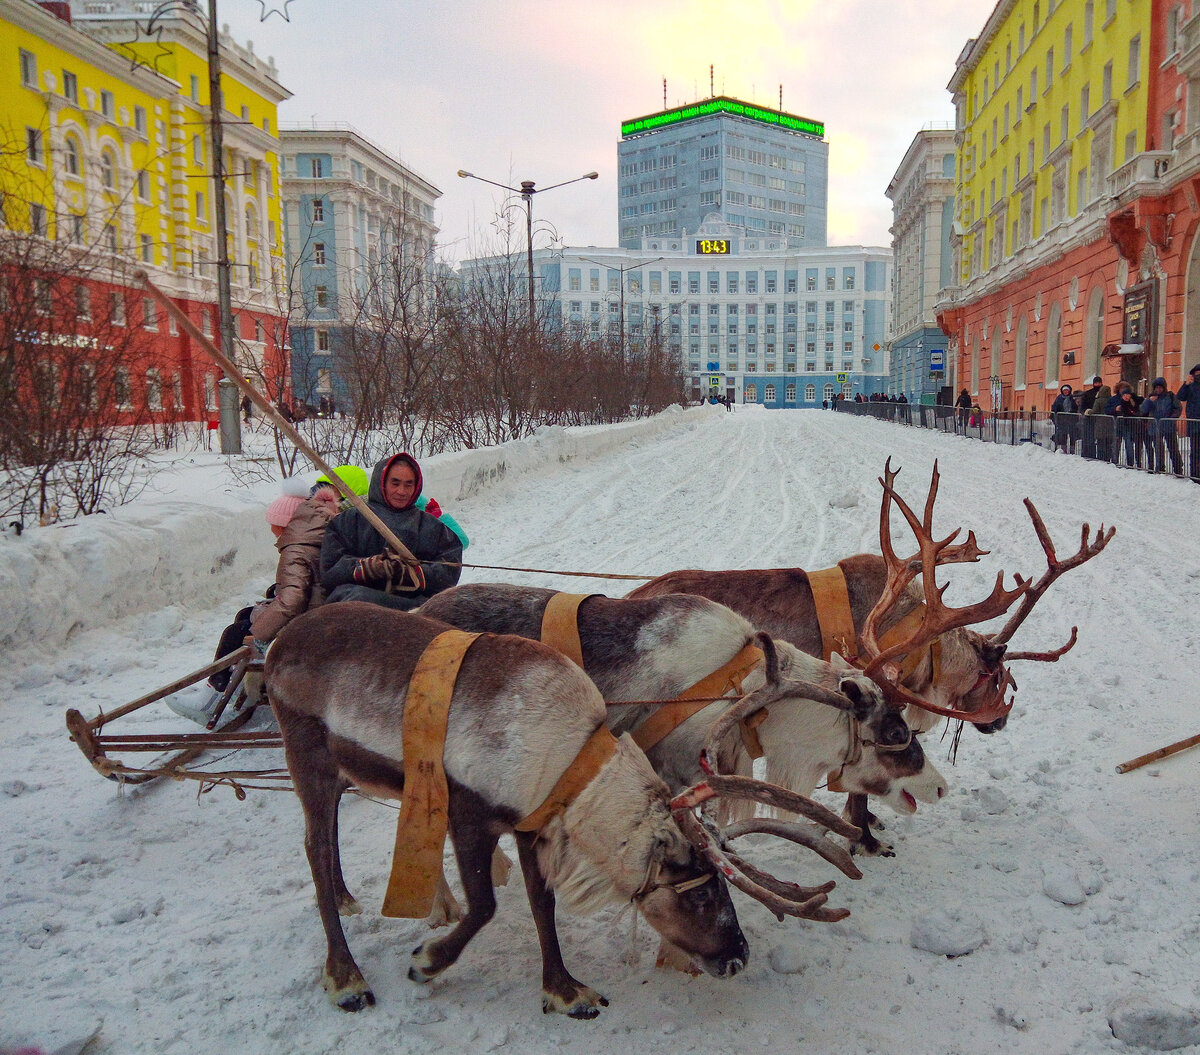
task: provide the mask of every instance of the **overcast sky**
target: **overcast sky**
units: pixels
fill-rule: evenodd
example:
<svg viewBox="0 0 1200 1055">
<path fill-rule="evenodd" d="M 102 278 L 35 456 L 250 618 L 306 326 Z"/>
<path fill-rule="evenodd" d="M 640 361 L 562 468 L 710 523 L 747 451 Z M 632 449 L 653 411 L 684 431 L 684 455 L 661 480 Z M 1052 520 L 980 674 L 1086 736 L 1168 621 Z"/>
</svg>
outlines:
<svg viewBox="0 0 1200 1055">
<path fill-rule="evenodd" d="M 890 205 L 884 190 L 916 132 L 925 124 L 953 120 L 947 85 L 962 45 L 981 30 L 995 0 L 451 0 L 290 0 L 287 23 L 275 15 L 259 23 L 260 0 L 220 0 L 219 17 L 242 43 L 251 38 L 258 54 L 275 56 L 281 81 L 294 95 L 280 107 L 281 122 L 347 122 L 441 189 L 438 237 L 448 257 L 467 257 L 486 240 L 502 193 L 455 174 L 461 168 L 512 186 L 527 178 L 546 187 L 596 169 L 601 178 L 552 191 L 534 201 L 535 218 L 550 221 L 566 245 L 616 245 L 617 150 L 621 121 L 662 109 L 664 76 L 669 107 L 709 97 L 709 63 L 715 65 L 715 92 L 776 108 L 782 83 L 783 110 L 824 122 L 830 150 L 829 244 L 889 245 Z M 264 0 L 267 9 L 284 7 L 284 0 Z"/>
</svg>

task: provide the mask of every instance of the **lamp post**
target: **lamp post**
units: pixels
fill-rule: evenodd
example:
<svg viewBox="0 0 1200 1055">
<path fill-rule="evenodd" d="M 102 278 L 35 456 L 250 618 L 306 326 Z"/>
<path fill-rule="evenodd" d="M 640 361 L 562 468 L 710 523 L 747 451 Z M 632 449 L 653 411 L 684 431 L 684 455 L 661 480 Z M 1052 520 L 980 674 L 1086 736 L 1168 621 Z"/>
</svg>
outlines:
<svg viewBox="0 0 1200 1055">
<path fill-rule="evenodd" d="M 460 178 L 477 180 L 521 196 L 526 208 L 528 302 L 530 331 L 534 328 L 535 312 L 533 253 L 532 198 L 536 194 L 584 180 L 594 180 L 598 178 L 598 172 L 593 172 L 546 187 L 537 188 L 534 181 L 522 180 L 519 188 L 498 183 L 464 170 L 458 170 L 457 174 Z"/>
<path fill-rule="evenodd" d="M 585 257 L 579 257 L 580 260 L 596 264 L 611 270 L 616 270 L 620 273 L 619 290 L 619 350 L 620 366 L 623 374 L 625 363 L 625 335 L 624 294 L 625 288 L 624 277 L 626 273 L 660 262 L 666 258 L 660 257 L 644 261 L 622 267 Z"/>
</svg>

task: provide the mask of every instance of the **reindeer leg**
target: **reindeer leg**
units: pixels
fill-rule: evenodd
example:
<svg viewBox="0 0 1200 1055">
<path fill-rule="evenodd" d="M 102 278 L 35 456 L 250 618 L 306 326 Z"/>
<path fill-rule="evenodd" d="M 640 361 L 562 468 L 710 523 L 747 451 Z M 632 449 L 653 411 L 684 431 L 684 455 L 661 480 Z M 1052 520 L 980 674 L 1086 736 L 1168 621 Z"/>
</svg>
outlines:
<svg viewBox="0 0 1200 1055">
<path fill-rule="evenodd" d="M 327 941 L 327 956 L 322 983 L 332 1002 L 345 1011 L 356 1011 L 375 1003 L 375 999 L 351 953 L 339 918 L 336 874 L 340 876 L 336 847 L 336 815 L 339 800 L 345 784 L 326 742 L 324 726 L 317 719 L 295 714 L 279 706 L 277 713 L 294 787 L 302 805 L 306 825 L 305 846 L 315 886 L 317 904 Z"/>
<path fill-rule="evenodd" d="M 426 924 L 432 929 L 437 929 L 461 921 L 465 918 L 465 914 L 453 893 L 443 872 L 439 879 L 430 913 L 426 918 Z"/>
<path fill-rule="evenodd" d="M 439 939 L 425 941 L 413 951 L 408 977 L 415 982 L 428 982 L 455 962 L 467 944 L 494 916 L 496 904 L 491 878 L 491 860 L 500 835 L 488 821 L 488 805 L 477 796 L 460 787 L 452 787 L 450 807 L 451 836 L 461 879 L 468 904 L 467 913 L 450 933 Z"/>
<path fill-rule="evenodd" d="M 860 828 L 862 833 L 858 840 L 851 844 L 851 851 L 868 856 L 880 856 L 889 857 L 896 856 L 893 847 L 876 839 L 871 830 L 871 823 L 879 823 L 868 807 L 868 797 L 863 794 L 852 793 L 848 795 L 846 813 L 851 823 Z"/>
<path fill-rule="evenodd" d="M 558 1012 L 577 1019 L 591 1019 L 597 1016 L 601 1007 L 608 1006 L 608 1000 L 570 975 L 563 962 L 555 925 L 555 899 L 538 867 L 534 846 L 536 841 L 536 834 L 517 832 L 515 836 L 529 901 L 538 933 L 543 962 L 543 1013 Z"/>
<path fill-rule="evenodd" d="M 360 914 L 362 909 L 356 898 L 348 890 L 341 867 L 340 856 L 340 841 L 338 823 L 339 811 L 341 798 L 348 785 L 343 782 L 333 802 L 330 820 L 331 830 L 331 861 L 332 883 L 339 914 L 343 916 L 350 916 Z"/>
</svg>

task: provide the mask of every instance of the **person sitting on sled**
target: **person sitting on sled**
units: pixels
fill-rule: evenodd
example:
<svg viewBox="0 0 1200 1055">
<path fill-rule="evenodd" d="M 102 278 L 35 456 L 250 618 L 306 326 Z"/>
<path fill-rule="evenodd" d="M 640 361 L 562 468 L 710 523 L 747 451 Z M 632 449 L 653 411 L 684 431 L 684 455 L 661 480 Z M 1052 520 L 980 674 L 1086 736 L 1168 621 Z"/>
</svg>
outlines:
<svg viewBox="0 0 1200 1055">
<path fill-rule="evenodd" d="M 458 583 L 465 541 L 441 519 L 418 506 L 424 482 L 417 460 L 405 452 L 383 459 L 375 466 L 368 491 L 368 505 L 419 562 L 411 565 L 389 550 L 385 539 L 359 510 L 352 508 L 335 517 L 326 530 L 321 552 L 321 582 L 328 592 L 327 601 L 360 600 L 402 610 L 412 610 L 436 593 Z"/>
</svg>

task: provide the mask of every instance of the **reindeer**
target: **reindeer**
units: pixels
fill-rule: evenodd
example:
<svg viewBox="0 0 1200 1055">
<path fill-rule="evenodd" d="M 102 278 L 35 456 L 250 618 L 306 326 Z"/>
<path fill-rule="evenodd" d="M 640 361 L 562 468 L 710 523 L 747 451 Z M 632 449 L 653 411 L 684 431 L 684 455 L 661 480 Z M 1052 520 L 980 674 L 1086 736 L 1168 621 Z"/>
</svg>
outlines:
<svg viewBox="0 0 1200 1055">
<path fill-rule="evenodd" d="M 973 531 L 962 544 L 952 545 L 958 530 L 939 542 L 932 537 L 932 513 L 940 477 L 935 463 L 922 519 L 896 493 L 889 459 L 885 466 L 880 521 L 881 556 L 863 553 L 840 561 L 857 648 L 873 664 L 866 669 L 893 703 L 906 706 L 905 719 L 916 732 L 930 731 L 942 717 L 968 722 L 986 734 L 1003 728 L 1012 704 L 1005 701 L 1006 688 L 1014 683 L 1004 660 L 1056 661 L 1076 643 L 1077 627 L 1064 647 L 1048 652 L 1007 652 L 1009 640 L 1050 585 L 1065 572 L 1091 559 L 1105 547 L 1116 530 L 1102 525 L 1093 538 L 1088 524 L 1083 524 L 1079 552 L 1064 560 L 1059 559 L 1044 523 L 1030 499 L 1023 500 L 1047 559 L 1047 570 L 1035 584 L 1018 576 L 1015 589 L 1004 590 L 1001 575 L 987 600 L 957 609 L 945 607 L 934 577 L 938 565 L 978 561 L 987 552 L 979 549 Z M 814 656 L 826 653 L 828 645 L 811 579 L 801 568 L 727 571 L 686 570 L 667 573 L 631 591 L 629 598 L 648 598 L 690 592 L 726 605 L 752 621 L 756 627 Z M 869 827 L 876 822 L 863 796 L 832 777 L 830 788 L 850 791 L 849 818 L 863 831 L 859 848 L 869 854 L 892 855 L 892 848 L 876 840 Z M 897 558 L 891 542 L 890 509 L 893 499 L 918 540 L 919 554 L 905 561 Z M 983 634 L 968 627 L 1005 613 L 1018 599 L 1022 603 L 998 633 Z M 918 625 L 881 651 L 880 642 L 890 630 L 910 621 Z M 849 651 L 855 651 L 855 642 L 846 642 Z M 923 589 L 913 582 L 919 573 Z"/>
<path fill-rule="evenodd" d="M 947 788 L 896 708 L 887 704 L 879 687 L 836 655 L 832 665 L 767 637 L 772 652 L 778 652 L 774 703 L 758 713 L 752 735 L 733 735 L 720 745 L 719 769 L 725 773 L 752 774 L 751 746 L 764 758 L 767 780 L 801 795 L 809 795 L 833 771 L 842 787 L 886 798 L 901 813 L 915 813 L 918 801 L 935 802 Z M 750 623 L 726 607 L 696 596 L 678 595 L 616 599 L 594 594 L 578 607 L 577 624 L 583 668 L 610 704 L 608 723 L 614 731 L 639 731 L 659 704 L 675 698 L 757 638 Z M 537 640 L 553 590 L 500 584 L 470 584 L 443 591 L 422 605 L 421 613 L 468 631 L 513 633 Z M 654 745 L 641 741 L 655 769 L 673 789 L 684 788 L 702 778 L 697 761 L 705 735 L 725 706 L 716 701 L 689 718 Z M 764 660 L 744 678 L 743 690 L 771 685 L 770 664 Z M 616 705 L 629 700 L 650 700 L 642 706 Z"/>
<path fill-rule="evenodd" d="M 609 903 L 633 902 L 660 934 L 713 977 L 732 977 L 744 967 L 749 953 L 723 877 L 752 892 L 779 913 L 815 916 L 831 886 L 800 889 L 760 873 L 747 874 L 710 845 L 699 821 L 685 838 L 678 821 L 690 812 L 690 801 L 674 801 L 630 737 L 613 740 L 608 754 L 575 797 L 542 823 L 547 800 L 585 745 L 600 735 L 606 711 L 601 695 L 578 667 L 550 648 L 515 636 L 482 635 L 468 649 L 453 688 L 444 747 L 450 833 L 469 907 L 458 926 L 439 940 L 424 941 L 413 953 L 408 978 L 425 983 L 454 963 L 469 940 L 493 917 L 495 906 L 489 863 L 501 833 L 513 832 L 543 955 L 543 1009 L 579 1018 L 594 1018 L 607 1001 L 571 976 L 562 961 L 554 921 L 556 895 L 567 909 L 587 912 Z M 338 915 L 359 910 L 342 877 L 337 835 L 339 798 L 350 785 L 390 798 L 403 796 L 405 773 L 401 728 L 409 679 L 427 645 L 449 627 L 426 617 L 350 601 L 317 609 L 290 623 L 274 642 L 265 665 L 265 685 L 280 726 L 288 767 L 305 815 L 305 842 L 328 948 L 322 983 L 334 1005 L 351 1012 L 373 1004 L 374 997 L 350 951 Z M 855 830 L 818 804 L 785 794 L 783 805 L 844 836 Z M 776 802 L 778 788 L 732 786 L 718 792 Z M 807 845 L 822 842 L 811 825 L 797 824 L 782 836 Z M 532 814 L 539 817 L 537 830 L 514 830 Z M 836 861 L 842 850 L 829 842 L 823 853 Z M 838 867 L 854 872 L 848 857 Z M 692 788 L 693 798 L 713 791 Z"/>
</svg>

